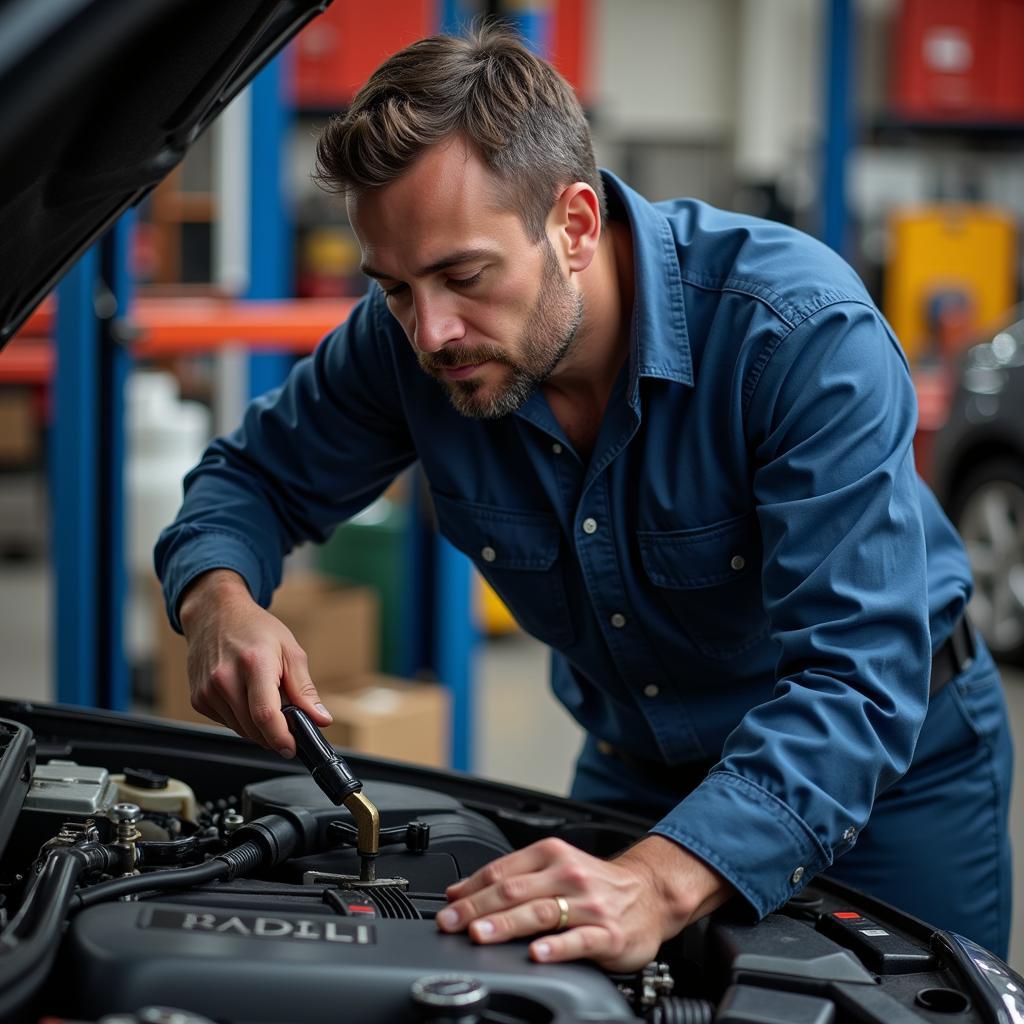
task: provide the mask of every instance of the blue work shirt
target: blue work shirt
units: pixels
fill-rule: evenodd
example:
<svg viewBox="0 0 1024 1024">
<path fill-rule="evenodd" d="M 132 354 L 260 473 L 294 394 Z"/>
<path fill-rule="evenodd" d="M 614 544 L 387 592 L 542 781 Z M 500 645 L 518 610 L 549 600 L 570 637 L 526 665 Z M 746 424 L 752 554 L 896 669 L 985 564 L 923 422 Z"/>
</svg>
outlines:
<svg viewBox="0 0 1024 1024">
<path fill-rule="evenodd" d="M 907 771 L 927 708 L 931 651 L 947 636 L 969 597 L 969 569 L 960 541 L 914 469 L 915 397 L 904 354 L 855 273 L 828 248 L 794 230 L 687 199 L 652 205 L 607 173 L 610 214 L 631 226 L 635 267 L 630 356 L 615 384 L 590 460 L 578 457 L 540 391 L 508 417 L 483 422 L 458 415 L 439 384 L 426 375 L 377 286 L 276 391 L 252 403 L 238 432 L 214 442 L 187 479 L 184 507 L 157 544 L 156 562 L 173 624 L 182 590 L 202 571 L 225 566 L 243 575 L 257 601 L 266 607 L 280 579 L 282 556 L 299 541 L 320 539 L 376 498 L 400 471 L 419 459 L 433 495 L 440 532 L 470 557 L 527 631 L 552 647 L 554 691 L 587 732 L 632 755 L 673 765 L 712 757 L 715 769 L 654 828 L 711 863 L 763 915 L 782 903 L 853 844 L 879 792 Z"/>
</svg>

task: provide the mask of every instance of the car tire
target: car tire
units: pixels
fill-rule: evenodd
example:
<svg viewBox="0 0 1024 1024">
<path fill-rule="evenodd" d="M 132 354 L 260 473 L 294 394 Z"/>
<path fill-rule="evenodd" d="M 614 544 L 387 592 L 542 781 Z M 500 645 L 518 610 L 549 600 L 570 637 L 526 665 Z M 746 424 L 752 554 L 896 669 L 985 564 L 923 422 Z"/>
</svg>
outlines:
<svg viewBox="0 0 1024 1024">
<path fill-rule="evenodd" d="M 1024 665 L 1024 462 L 1007 457 L 987 460 L 970 471 L 957 486 L 950 504 L 950 516 L 964 541 L 974 577 L 974 595 L 969 607 L 971 617 L 997 661 L 1020 666 Z"/>
</svg>

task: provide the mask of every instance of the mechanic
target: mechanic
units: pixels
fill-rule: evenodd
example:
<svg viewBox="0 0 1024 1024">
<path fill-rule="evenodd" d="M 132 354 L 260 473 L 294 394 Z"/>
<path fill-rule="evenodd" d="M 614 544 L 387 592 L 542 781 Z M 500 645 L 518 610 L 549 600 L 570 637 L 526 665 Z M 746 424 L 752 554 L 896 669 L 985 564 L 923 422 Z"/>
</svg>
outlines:
<svg viewBox="0 0 1024 1024">
<path fill-rule="evenodd" d="M 1010 859 L 1007 823 L 1012 754 L 1000 682 L 992 660 L 963 617 L 972 584 L 963 546 L 913 467 L 916 401 L 903 352 L 855 273 L 829 249 L 794 230 L 685 199 L 653 205 L 595 164 L 587 123 L 570 86 L 512 36 L 487 26 L 467 36 L 424 39 L 386 61 L 318 141 L 318 180 L 344 197 L 372 287 L 347 320 L 295 367 L 283 387 L 253 402 L 235 434 L 215 441 L 186 480 L 185 503 L 155 551 L 171 622 L 186 634 L 193 707 L 287 757 L 294 748 L 279 704 L 290 700 L 328 724 L 300 647 L 267 608 L 288 550 L 360 511 L 418 459 L 431 489 L 440 531 L 475 562 L 527 631 L 552 647 L 552 688 L 587 732 L 571 796 L 650 815 L 657 823 L 640 843 L 605 862 L 551 838 L 501 859 L 452 887 L 437 926 L 485 943 L 532 935 L 531 956 L 553 962 L 586 956 L 611 969 L 633 969 L 653 959 L 661 942 L 737 894 L 760 916 L 774 910 L 822 871 L 1006 955 L 1010 913 Z"/>
</svg>

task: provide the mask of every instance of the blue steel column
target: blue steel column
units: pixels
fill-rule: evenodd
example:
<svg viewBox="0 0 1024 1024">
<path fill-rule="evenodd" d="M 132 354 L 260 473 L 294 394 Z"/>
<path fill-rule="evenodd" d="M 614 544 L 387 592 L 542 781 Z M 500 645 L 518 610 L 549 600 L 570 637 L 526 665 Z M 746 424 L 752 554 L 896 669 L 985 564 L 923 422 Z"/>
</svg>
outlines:
<svg viewBox="0 0 1024 1024">
<path fill-rule="evenodd" d="M 846 250 L 848 222 L 846 193 L 847 183 L 847 163 L 852 141 L 854 20 L 851 0 L 831 0 L 827 14 L 826 77 L 826 100 L 821 236 L 823 241 L 843 256 Z"/>
<path fill-rule="evenodd" d="M 534 52 L 542 57 L 548 57 L 550 52 L 552 23 L 551 4 L 545 0 L 508 0 L 503 6 L 502 19 L 515 28 Z"/>
<path fill-rule="evenodd" d="M 457 34 L 465 27 L 469 25 L 477 11 L 477 4 L 472 3 L 472 0 L 440 0 L 438 15 L 439 32 L 450 34 Z"/>
<path fill-rule="evenodd" d="M 448 686 L 452 701 L 451 765 L 454 769 L 472 771 L 474 763 L 473 737 L 474 731 L 474 657 L 477 641 L 473 602 L 473 579 L 469 559 L 438 535 L 435 549 L 434 621 L 435 667 L 440 680 Z M 505 12 L 507 19 L 517 28 L 534 51 L 543 56 L 548 51 L 550 18 L 547 3 L 510 4 Z M 459 32 L 465 20 L 464 5 L 454 0 L 443 0 L 440 13 L 442 32 Z"/>
<path fill-rule="evenodd" d="M 434 664 L 438 677 L 448 688 L 451 700 L 451 765 L 455 770 L 472 771 L 474 764 L 473 742 L 475 706 L 474 683 L 474 657 L 478 640 L 473 605 L 473 579 L 471 562 L 464 555 L 442 537 L 436 535 L 433 561 L 434 577 L 433 628 Z M 440 13 L 440 31 L 454 34 L 459 32 L 467 22 L 466 5 L 458 0 L 441 0 Z"/>
<path fill-rule="evenodd" d="M 84 253 L 58 287 L 58 304 L 56 320 L 56 366 L 53 397 L 54 416 L 50 440 L 52 553 L 55 574 L 56 698 L 61 702 L 95 707 L 99 691 L 97 682 L 100 609 L 94 595 L 101 568 L 97 546 L 98 445 L 99 329 L 93 305 L 99 268 L 98 246 Z"/>
<path fill-rule="evenodd" d="M 51 532 L 55 581 L 56 697 L 59 702 L 124 710 L 130 705 L 130 681 L 123 636 L 126 591 L 124 489 L 124 391 L 130 367 L 130 353 L 117 341 L 117 325 L 124 319 L 130 294 L 128 251 L 133 218 L 125 217 L 78 261 L 57 288 L 56 360 L 53 400 L 53 421 L 50 440 Z"/>
<path fill-rule="evenodd" d="M 455 770 L 472 771 L 474 764 L 474 657 L 477 639 L 473 613 L 471 564 L 465 556 L 444 539 L 437 536 L 434 624 L 437 675 L 449 689 L 452 705 L 451 734 L 451 765 Z"/>
<path fill-rule="evenodd" d="M 266 66 L 253 81 L 251 88 L 250 276 L 246 299 L 272 299 L 289 297 L 292 293 L 292 237 L 284 186 L 284 171 L 291 114 L 286 96 L 287 73 L 289 52 L 285 50 Z M 263 353 L 249 357 L 249 395 L 254 397 L 282 384 L 293 361 L 287 353 Z"/>
<path fill-rule="evenodd" d="M 123 215 L 100 244 L 102 278 L 112 300 L 109 309 L 102 309 L 100 357 L 101 407 L 99 495 L 98 512 L 100 572 L 98 579 L 98 594 L 101 616 L 99 625 L 98 702 L 101 706 L 120 711 L 129 710 L 131 702 L 131 679 L 125 649 L 125 604 L 128 588 L 126 557 L 127 526 L 125 511 L 124 469 L 127 463 L 125 394 L 132 360 L 123 328 L 127 323 L 133 288 L 130 267 L 130 251 L 136 218 L 133 211 Z"/>
</svg>

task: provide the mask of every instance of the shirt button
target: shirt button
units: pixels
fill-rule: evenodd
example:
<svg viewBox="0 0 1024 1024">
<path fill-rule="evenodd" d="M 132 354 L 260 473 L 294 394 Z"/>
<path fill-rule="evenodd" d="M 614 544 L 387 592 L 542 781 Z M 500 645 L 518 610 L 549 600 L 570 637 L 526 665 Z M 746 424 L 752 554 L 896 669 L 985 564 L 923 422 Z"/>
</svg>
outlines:
<svg viewBox="0 0 1024 1024">
<path fill-rule="evenodd" d="M 615 613 L 611 615 L 610 620 L 612 626 L 617 629 L 623 628 L 626 624 L 626 617 L 620 613 Z"/>
<path fill-rule="evenodd" d="M 790 879 L 792 885 L 798 885 L 804 876 L 805 871 L 804 866 L 799 866 L 794 871 Z"/>
<path fill-rule="evenodd" d="M 660 691 L 658 686 L 654 684 L 650 684 L 645 686 L 643 691 L 644 695 L 651 698 L 657 697 Z"/>
<path fill-rule="evenodd" d="M 843 840 L 848 842 L 854 839 L 856 835 L 856 830 L 852 825 L 843 832 L 842 837 Z"/>
<path fill-rule="evenodd" d="M 496 558 L 496 552 L 491 546 L 485 546 L 481 551 L 481 556 L 485 562 L 493 562 Z"/>
<path fill-rule="evenodd" d="M 561 454 L 563 451 L 563 447 L 560 443 L 556 442 L 552 444 L 551 449 L 554 454 L 557 455 Z"/>
<path fill-rule="evenodd" d="M 582 528 L 585 534 L 592 535 L 597 531 L 598 525 L 595 519 L 588 517 L 582 521 Z"/>
<path fill-rule="evenodd" d="M 745 566 L 745 558 L 741 555 L 734 555 L 730 562 L 731 568 L 736 571 L 742 570 Z"/>
</svg>

